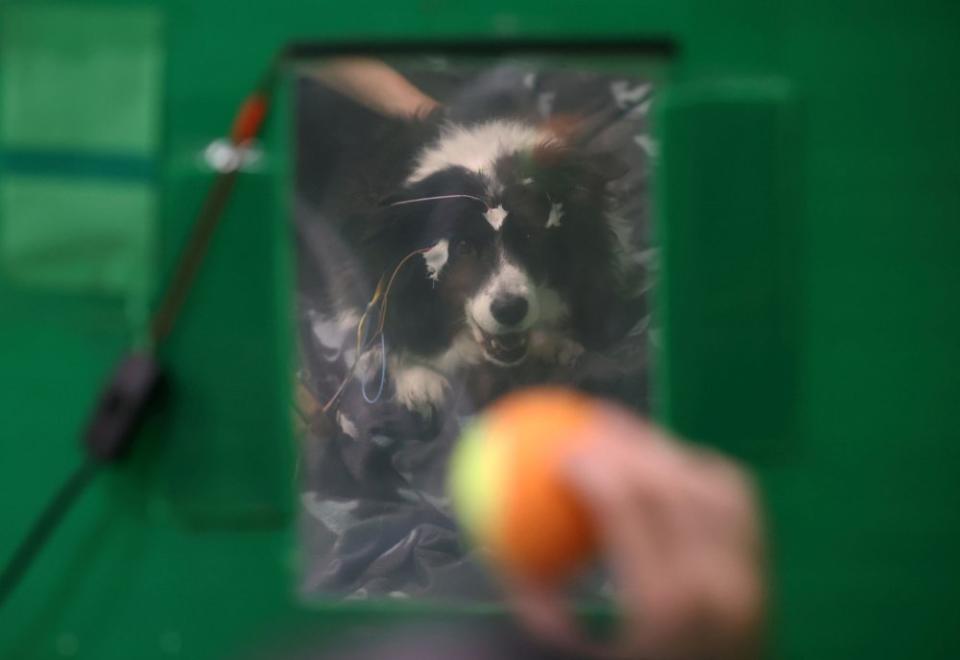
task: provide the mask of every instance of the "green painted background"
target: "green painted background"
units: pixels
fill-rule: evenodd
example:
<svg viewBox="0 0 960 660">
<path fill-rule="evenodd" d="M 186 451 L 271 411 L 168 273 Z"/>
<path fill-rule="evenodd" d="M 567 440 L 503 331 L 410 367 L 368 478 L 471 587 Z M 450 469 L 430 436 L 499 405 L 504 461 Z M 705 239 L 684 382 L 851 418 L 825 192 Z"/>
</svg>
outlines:
<svg viewBox="0 0 960 660">
<path fill-rule="evenodd" d="M 229 124 L 233 109 L 278 47 L 292 38 L 324 42 L 574 40 L 671 38 L 679 47 L 658 114 L 662 156 L 658 201 L 666 267 L 659 306 L 666 332 L 658 376 L 663 419 L 686 434 L 734 452 L 758 469 L 769 513 L 775 570 L 772 656 L 787 658 L 950 658 L 960 654 L 960 515 L 960 2 L 688 0 L 462 2 L 451 0 L 324 2 L 76 2 L 57 4 L 6 0 L 0 4 L 0 560 L 4 560 L 46 498 L 81 457 L 76 439 L 96 390 L 119 354 L 141 335 L 146 311 L 181 242 L 210 178 L 198 153 Z M 284 121 L 272 124 L 262 168 L 242 179 L 185 316 L 165 352 L 177 392 L 131 462 L 100 479 L 79 504 L 0 617 L 0 658 L 219 658 L 291 629 L 336 630 L 418 613 L 375 605 L 306 610 L 296 604 L 290 511 L 294 502 L 285 399 L 286 265 L 281 193 L 285 188 Z"/>
</svg>

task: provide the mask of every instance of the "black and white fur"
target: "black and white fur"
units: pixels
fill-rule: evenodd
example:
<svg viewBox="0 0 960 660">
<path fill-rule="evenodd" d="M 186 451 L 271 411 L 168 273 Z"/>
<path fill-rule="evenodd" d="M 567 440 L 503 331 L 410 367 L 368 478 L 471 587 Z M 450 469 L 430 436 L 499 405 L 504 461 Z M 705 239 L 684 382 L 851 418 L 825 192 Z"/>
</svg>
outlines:
<svg viewBox="0 0 960 660">
<path fill-rule="evenodd" d="M 346 234 L 373 284 L 383 274 L 390 275 L 406 255 L 421 250 L 399 270 L 390 293 L 384 330 L 391 395 L 406 408 L 428 415 L 446 399 L 451 378 L 474 368 L 518 369 L 529 363 L 571 365 L 587 349 L 599 348 L 627 330 L 621 314 L 625 301 L 619 268 L 625 256 L 624 234 L 612 211 L 606 186 L 616 174 L 610 158 L 587 154 L 544 127 L 518 120 L 499 119 L 468 124 L 446 122 L 417 129 L 434 132 L 397 158 L 396 190 L 375 209 L 351 220 Z M 361 379 L 376 378 L 382 357 L 378 344 L 358 358 Z M 337 317 L 347 337 L 362 309 L 337 310 Z"/>
</svg>

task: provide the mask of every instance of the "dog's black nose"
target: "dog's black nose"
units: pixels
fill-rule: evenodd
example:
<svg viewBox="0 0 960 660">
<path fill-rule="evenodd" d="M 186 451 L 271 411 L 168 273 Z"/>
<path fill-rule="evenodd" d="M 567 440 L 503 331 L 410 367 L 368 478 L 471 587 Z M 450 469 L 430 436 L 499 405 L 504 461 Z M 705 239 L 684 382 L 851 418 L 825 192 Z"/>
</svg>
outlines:
<svg viewBox="0 0 960 660">
<path fill-rule="evenodd" d="M 504 325 L 513 326 L 519 324 L 526 316 L 528 309 L 528 303 L 525 298 L 517 296 L 510 296 L 496 299 L 491 303 L 491 312 L 494 318 L 500 323 Z"/>
</svg>

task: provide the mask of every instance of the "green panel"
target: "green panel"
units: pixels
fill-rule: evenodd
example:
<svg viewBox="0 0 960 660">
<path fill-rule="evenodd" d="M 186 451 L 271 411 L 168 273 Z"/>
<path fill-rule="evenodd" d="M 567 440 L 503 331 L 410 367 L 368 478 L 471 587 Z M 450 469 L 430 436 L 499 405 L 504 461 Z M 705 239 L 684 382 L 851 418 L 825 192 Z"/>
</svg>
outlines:
<svg viewBox="0 0 960 660">
<path fill-rule="evenodd" d="M 130 324 L 142 325 L 155 278 L 156 228 L 155 152 L 158 146 L 161 124 L 162 14 L 155 9 L 7 3 L 0 8 L 0 271 L 17 287 L 118 296 L 124 300 Z"/>
<path fill-rule="evenodd" d="M 146 301 L 151 274 L 155 193 L 146 185 L 9 176 L 0 181 L 0 259 L 3 273 L 19 284 L 64 290 L 119 295 L 142 306 Z"/>
<path fill-rule="evenodd" d="M 6 148 L 19 146 L 111 150 L 145 153 L 154 148 L 157 142 L 161 106 L 158 82 L 162 72 L 161 29 L 160 14 L 153 9 L 56 5 L 29 5 L 15 4 L 0 8 L 0 99 L 0 141 Z"/>
<path fill-rule="evenodd" d="M 786 657 L 954 657 L 960 648 L 960 581 L 955 562 L 960 553 L 960 481 L 956 478 L 960 465 L 960 377 L 960 309 L 955 300 L 960 276 L 960 189 L 956 184 L 960 166 L 960 89 L 953 83 L 960 75 L 960 5 L 952 1 L 912 6 L 871 4 L 844 10 L 796 4 L 781 16 L 786 25 L 781 54 L 803 92 L 807 115 L 802 257 L 803 294 L 798 312 L 802 340 L 799 455 L 789 469 L 773 471 L 766 478 L 777 551 L 783 622 L 779 641 Z M 812 634 L 811 621 L 823 628 Z"/>
<path fill-rule="evenodd" d="M 661 97 L 658 107 L 662 152 L 657 202 L 665 219 L 658 227 L 663 254 L 663 276 L 659 287 L 664 344 L 660 383 L 664 418 L 687 437 L 707 438 L 742 457 L 755 460 L 781 458 L 788 452 L 795 423 L 797 338 L 795 311 L 799 301 L 796 274 L 800 261 L 796 227 L 800 212 L 799 186 L 802 176 L 799 134 L 800 115 L 796 97 L 785 80 L 745 78 L 678 86 Z"/>
<path fill-rule="evenodd" d="M 286 352 L 292 335 L 291 280 L 286 277 L 289 244 L 285 216 L 277 212 L 276 170 L 269 167 L 261 172 L 242 175 L 213 245 L 184 309 L 182 319 L 163 349 L 164 360 L 177 366 L 172 375 L 172 396 L 164 423 L 162 492 L 182 524 L 205 527 L 278 525 L 284 521 L 294 502 L 291 421 L 288 393 L 293 371 Z M 213 175 L 186 157 L 174 161 L 185 163 L 170 185 L 179 199 L 204 193 Z"/>
</svg>

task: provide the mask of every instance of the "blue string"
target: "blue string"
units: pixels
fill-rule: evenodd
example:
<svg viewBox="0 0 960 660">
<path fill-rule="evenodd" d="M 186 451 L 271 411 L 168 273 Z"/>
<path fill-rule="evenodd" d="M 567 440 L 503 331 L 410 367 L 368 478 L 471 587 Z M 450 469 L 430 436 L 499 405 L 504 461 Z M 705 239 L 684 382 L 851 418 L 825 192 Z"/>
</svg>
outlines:
<svg viewBox="0 0 960 660">
<path fill-rule="evenodd" d="M 381 331 L 380 341 L 381 345 L 381 369 L 379 386 L 376 395 L 372 398 L 369 397 L 366 391 L 366 383 L 361 380 L 361 392 L 364 399 L 368 404 L 374 404 L 379 400 L 383 392 L 386 374 L 386 357 L 385 336 Z"/>
</svg>

